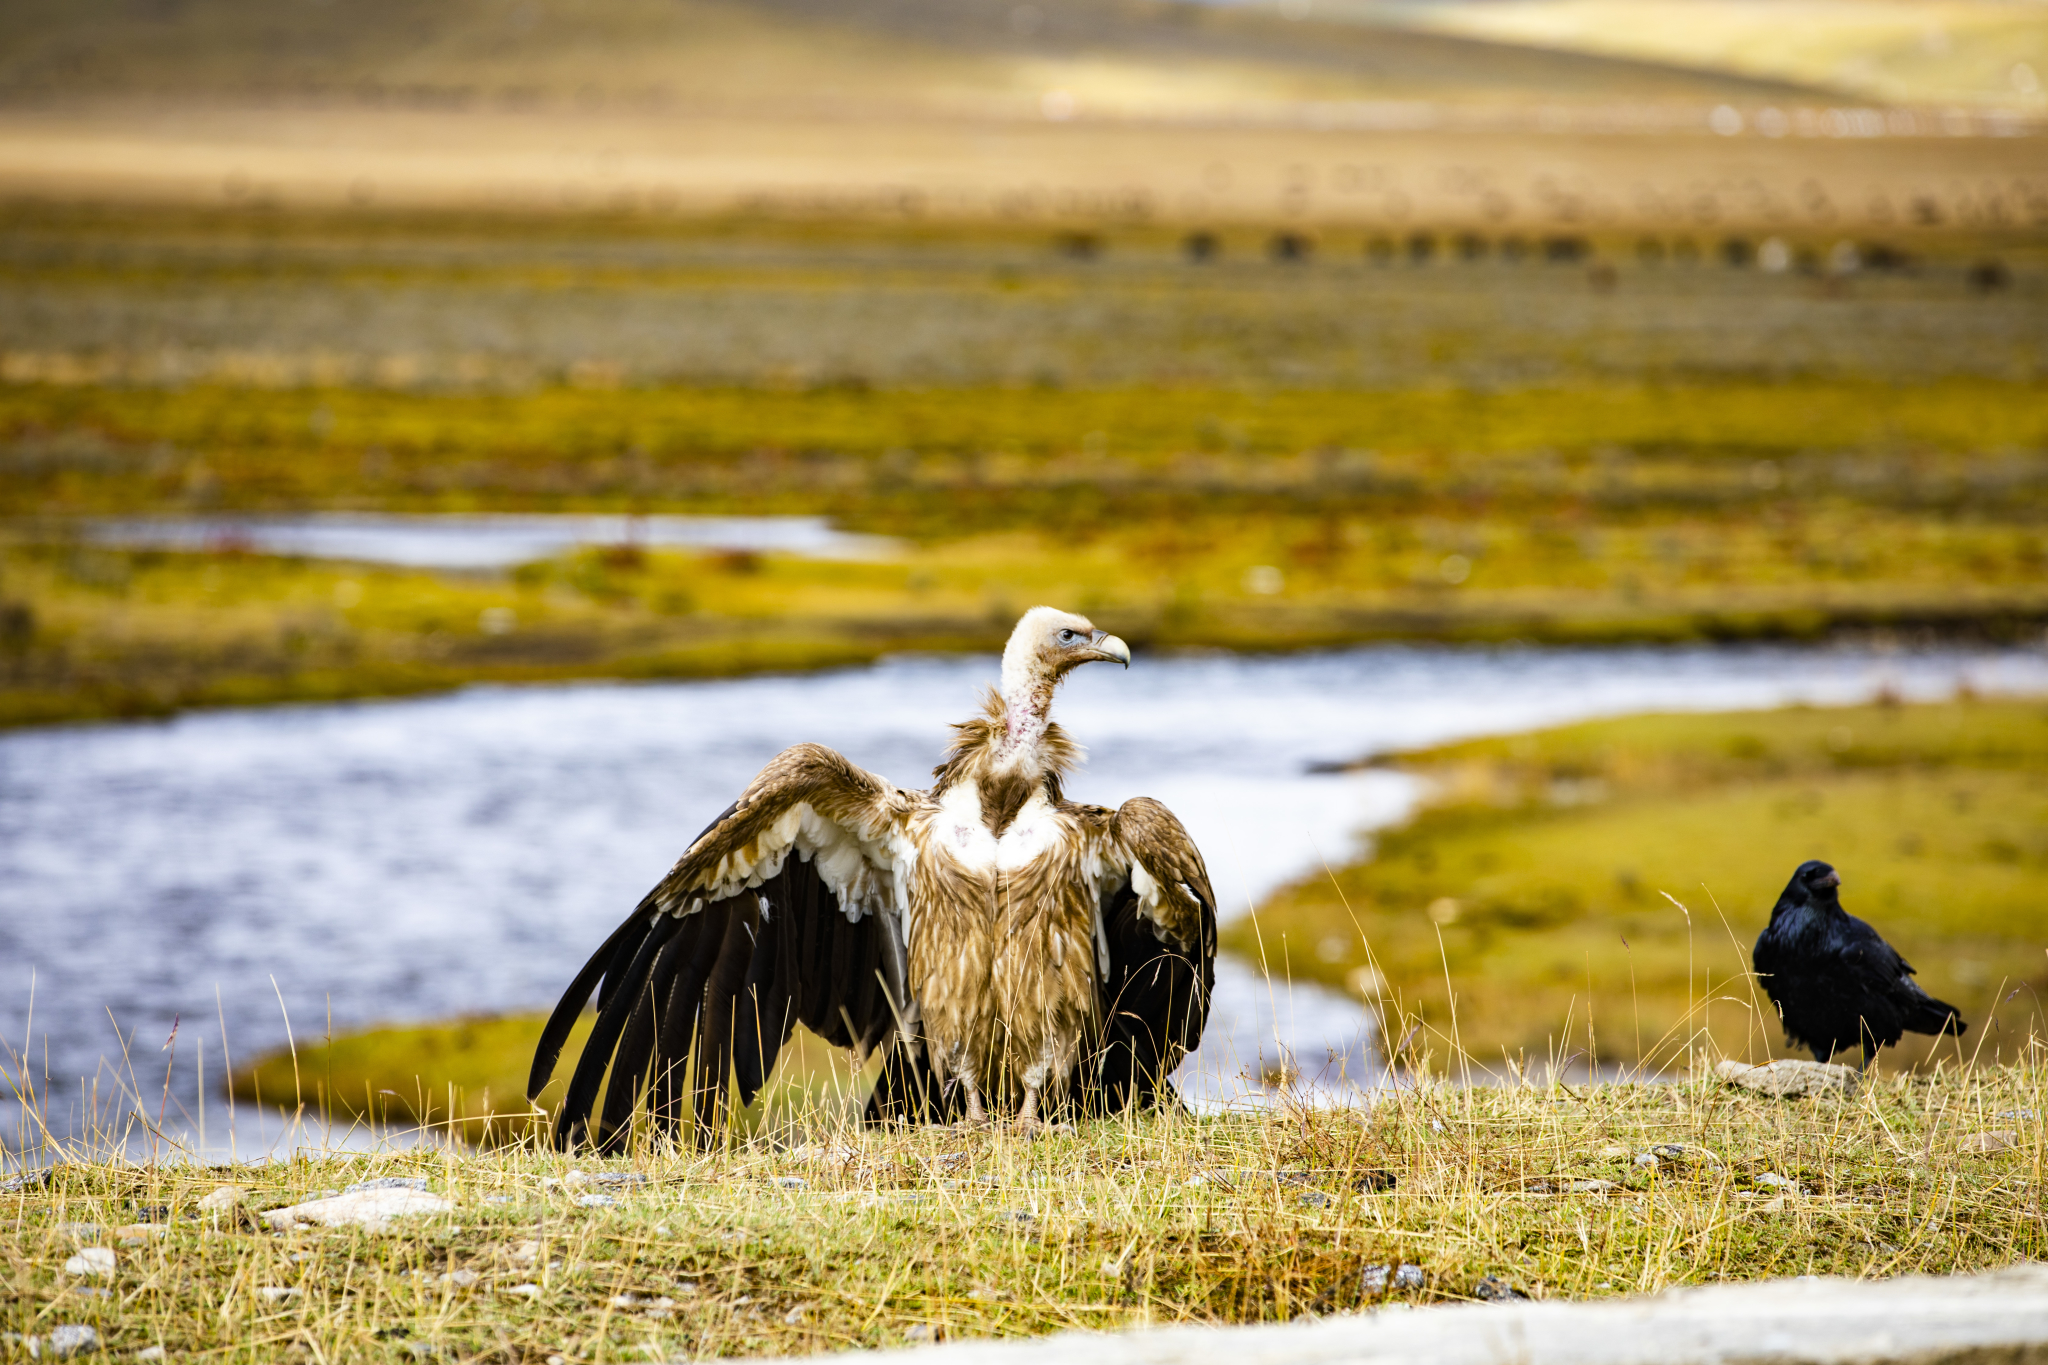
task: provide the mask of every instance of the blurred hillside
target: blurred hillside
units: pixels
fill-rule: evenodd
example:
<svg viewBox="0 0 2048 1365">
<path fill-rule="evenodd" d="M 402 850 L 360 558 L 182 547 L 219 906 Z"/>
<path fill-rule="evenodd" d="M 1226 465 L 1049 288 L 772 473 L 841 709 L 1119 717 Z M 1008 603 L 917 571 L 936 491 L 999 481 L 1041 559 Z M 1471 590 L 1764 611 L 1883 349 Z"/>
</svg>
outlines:
<svg viewBox="0 0 2048 1365">
<path fill-rule="evenodd" d="M 1620 55 L 1571 50 L 1521 6 L 1458 7 L 1500 13 L 1501 35 L 1441 32 L 1447 14 L 1206 5 L 1140 0 L 874 0 L 844 7 L 807 0 L 598 0 L 573 6 L 541 0 L 330 0 L 269 7 L 227 0 L 21 0 L 0 37 L 0 194 L 314 207 L 412 206 L 677 212 L 755 211 L 1046 220 L 1535 224 L 1703 222 L 1702 195 L 1719 198 L 1712 221 L 1767 225 L 1773 200 L 1903 218 L 1914 201 L 1996 196 L 2022 218 L 2040 191 L 2031 137 L 2031 104 L 1950 110 L 1853 108 L 1870 83 L 1832 81 L 1853 42 L 1831 28 L 1830 61 L 1755 72 L 1732 39 L 1699 54 L 1666 40 Z"/>
<path fill-rule="evenodd" d="M 880 0 L 841 5 L 812 0 L 591 0 L 572 5 L 534 0 L 343 0 L 275 6 L 234 0 L 97 0 L 83 5 L 34 0 L 16 6 L 0 68 L 0 87 L 16 99 L 39 95 L 321 96 L 456 109 L 501 108 L 816 109 L 838 103 L 1035 116 L 1050 84 L 1116 113 L 1177 111 L 1255 99 L 1396 98 L 1715 100 L 1792 92 L 1784 84 L 1346 22 L 1287 20 L 1276 11 L 1131 0 Z"/>
<path fill-rule="evenodd" d="M 1506 3 L 1461 3 L 1456 0 L 1320 0 L 1318 12 L 1562 51 L 1597 53 L 1825 86 L 1878 102 L 2001 106 L 2039 116 L 2048 106 L 2048 9 L 2030 0 L 1729 0 L 1510 0 Z"/>
</svg>

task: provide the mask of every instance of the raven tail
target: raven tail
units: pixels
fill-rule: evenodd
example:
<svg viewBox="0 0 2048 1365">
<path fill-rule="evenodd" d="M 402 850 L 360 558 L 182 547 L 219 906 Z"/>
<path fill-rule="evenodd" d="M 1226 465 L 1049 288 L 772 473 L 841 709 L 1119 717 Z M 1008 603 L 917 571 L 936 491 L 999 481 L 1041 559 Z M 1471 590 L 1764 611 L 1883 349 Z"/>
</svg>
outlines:
<svg viewBox="0 0 2048 1365">
<path fill-rule="evenodd" d="M 1960 1038 L 1967 1030 L 1968 1026 L 1955 1006 L 1931 997 L 1924 997 L 1905 1026 L 1908 1031 L 1934 1035 L 1951 1034 Z"/>
</svg>

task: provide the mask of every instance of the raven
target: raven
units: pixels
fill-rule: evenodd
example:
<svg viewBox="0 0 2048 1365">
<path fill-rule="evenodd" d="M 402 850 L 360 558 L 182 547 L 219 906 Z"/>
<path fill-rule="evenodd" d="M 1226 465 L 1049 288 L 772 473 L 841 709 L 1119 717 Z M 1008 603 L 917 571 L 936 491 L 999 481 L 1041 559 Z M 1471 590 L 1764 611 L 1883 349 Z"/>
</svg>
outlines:
<svg viewBox="0 0 2048 1365">
<path fill-rule="evenodd" d="M 1954 1006 L 1928 996 L 1912 979 L 1914 969 L 1865 922 L 1843 911 L 1838 896 L 1840 877 L 1829 864 L 1816 860 L 1801 864 L 1772 909 L 1770 921 L 1754 945 L 1753 965 L 1782 1019 L 1788 1043 L 1808 1046 L 1817 1061 L 1827 1062 L 1835 1051 L 1861 1044 L 1865 1069 L 1881 1047 L 1896 1044 L 1904 1032 L 1963 1034 L 1967 1026 Z"/>
</svg>

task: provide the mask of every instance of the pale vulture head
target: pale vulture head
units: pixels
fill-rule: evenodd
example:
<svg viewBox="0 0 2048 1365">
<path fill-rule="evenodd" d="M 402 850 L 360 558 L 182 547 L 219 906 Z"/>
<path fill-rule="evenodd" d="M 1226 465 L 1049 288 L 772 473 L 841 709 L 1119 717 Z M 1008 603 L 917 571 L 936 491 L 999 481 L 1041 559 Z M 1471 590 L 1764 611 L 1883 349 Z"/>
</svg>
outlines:
<svg viewBox="0 0 2048 1365">
<path fill-rule="evenodd" d="M 1051 689 L 1071 668 L 1090 661 L 1115 661 L 1129 667 L 1131 655 L 1124 641 L 1095 627 L 1084 617 L 1041 605 L 1026 612 L 1015 627 L 1003 654 L 1001 688 L 1004 698 L 1014 706 L 1034 696 L 1049 700 Z"/>
</svg>

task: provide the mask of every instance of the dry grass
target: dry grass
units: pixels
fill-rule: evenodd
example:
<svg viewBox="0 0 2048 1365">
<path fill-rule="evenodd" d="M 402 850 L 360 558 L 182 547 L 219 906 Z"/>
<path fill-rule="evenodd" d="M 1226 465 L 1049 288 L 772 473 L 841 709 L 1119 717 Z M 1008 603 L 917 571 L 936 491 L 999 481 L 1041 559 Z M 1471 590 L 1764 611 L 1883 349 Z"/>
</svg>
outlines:
<svg viewBox="0 0 2048 1365">
<path fill-rule="evenodd" d="M 172 1358 L 405 1360 L 430 1348 L 458 1360 L 589 1361 L 808 1351 L 932 1339 L 1182 1322 L 1240 1322 L 1352 1311 L 1376 1302 L 1369 1267 L 1415 1265 L 1385 1296 L 1424 1302 L 1463 1298 L 1488 1274 L 1536 1297 L 1620 1295 L 1687 1283 L 1809 1273 L 1865 1276 L 1973 1270 L 2044 1254 L 2039 1208 L 2046 1073 L 2032 1063 L 1878 1079 L 1855 1099 L 1776 1102 L 1697 1078 L 1672 1084 L 1453 1088 L 1424 1081 L 1364 1109 L 1223 1117 L 1144 1116 L 1029 1140 L 1000 1132 L 848 1129 L 821 1108 L 761 1137 L 704 1155 L 653 1144 L 616 1164 L 529 1152 L 422 1151 L 227 1168 L 67 1160 L 45 1178 L 8 1182 L 4 1327 L 22 1335 L 89 1322 L 119 1354 L 161 1344 Z M 456 1209 L 379 1233 L 357 1230 L 265 1232 L 240 1214 L 200 1214 L 196 1202 L 223 1182 L 245 1184 L 258 1211 L 391 1174 L 421 1177 Z M 119 1266 L 104 1281 L 65 1273 L 63 1261 L 87 1244 L 113 1247 Z M 2010 1149 L 1980 1155 L 1971 1139 L 1987 1130 L 2013 1133 Z M 579 1183 L 573 1172 L 617 1169 L 635 1184 Z"/>
</svg>

